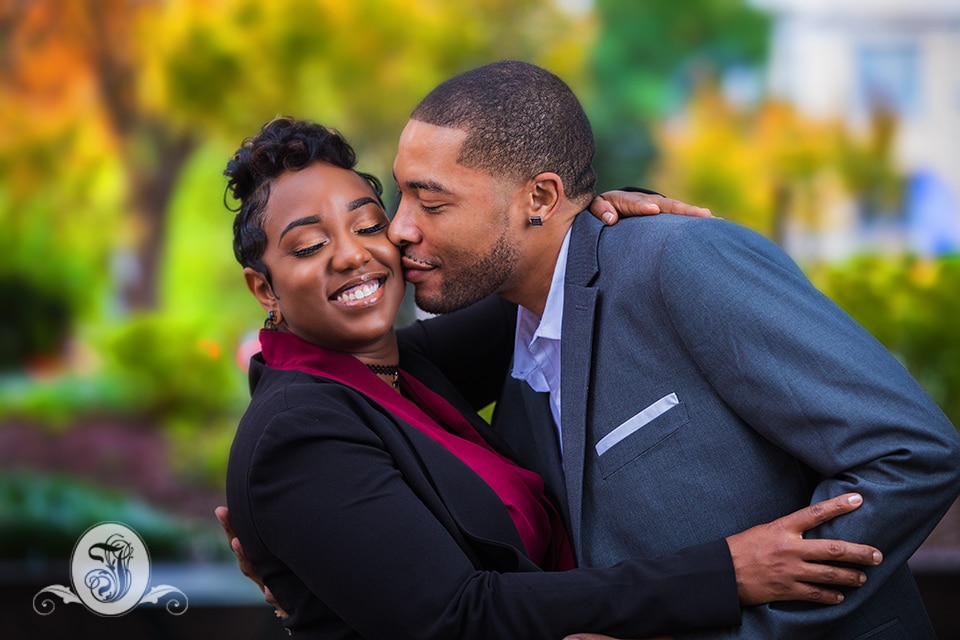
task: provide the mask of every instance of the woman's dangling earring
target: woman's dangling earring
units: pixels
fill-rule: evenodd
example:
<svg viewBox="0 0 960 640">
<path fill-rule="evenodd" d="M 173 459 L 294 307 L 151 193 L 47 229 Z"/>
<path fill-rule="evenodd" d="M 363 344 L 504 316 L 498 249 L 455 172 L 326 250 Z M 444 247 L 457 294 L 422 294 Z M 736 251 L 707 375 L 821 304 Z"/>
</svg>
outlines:
<svg viewBox="0 0 960 640">
<path fill-rule="evenodd" d="M 264 325 L 264 329 L 271 330 L 276 330 L 278 324 L 282 321 L 279 313 L 274 310 L 270 310 L 267 315 Z"/>
</svg>

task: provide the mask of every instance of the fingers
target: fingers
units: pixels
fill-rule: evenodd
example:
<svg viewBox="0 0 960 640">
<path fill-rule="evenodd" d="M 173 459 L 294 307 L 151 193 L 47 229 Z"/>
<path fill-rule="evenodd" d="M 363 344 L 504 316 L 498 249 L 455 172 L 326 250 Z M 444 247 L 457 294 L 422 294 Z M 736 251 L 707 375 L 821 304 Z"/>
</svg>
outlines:
<svg viewBox="0 0 960 640">
<path fill-rule="evenodd" d="M 243 552 L 242 545 L 232 529 L 229 519 L 229 512 L 227 507 L 223 506 L 219 506 L 214 510 L 215 515 L 224 531 L 228 544 L 240 563 L 242 571 L 244 567 L 244 563 L 246 559 Z"/>
<path fill-rule="evenodd" d="M 842 562 L 870 566 L 879 565 L 883 559 L 882 553 L 874 547 L 867 545 L 848 542 L 843 540 L 821 539 L 803 539 L 798 543 L 802 545 L 801 554 L 802 559 L 808 562 L 827 562 L 831 563 Z"/>
<path fill-rule="evenodd" d="M 612 204 L 600 196 L 596 196 L 589 206 L 589 211 L 597 218 L 609 225 L 615 223 L 617 219 L 617 215 L 616 210 Z"/>
<path fill-rule="evenodd" d="M 803 532 L 820 525 L 836 517 L 856 510 L 863 502 L 862 495 L 855 493 L 849 493 L 819 502 L 774 521 L 773 525 L 800 536 Z M 876 547 L 839 540 L 828 540 L 806 539 L 801 542 L 803 547 L 801 551 L 803 560 L 814 562 L 847 562 L 875 567 L 882 562 L 883 555 Z"/>
<path fill-rule="evenodd" d="M 228 544 L 237 559 L 239 569 L 243 575 L 257 584 L 263 591 L 265 588 L 261 578 L 245 554 L 241 543 L 233 531 L 229 521 L 229 513 L 227 507 L 220 506 L 215 509 L 215 514 L 223 529 L 227 538 Z"/>
<path fill-rule="evenodd" d="M 279 605 L 269 588 L 265 586 L 258 572 L 254 569 L 253 565 L 245 555 L 242 545 L 233 530 L 229 520 L 229 512 L 226 506 L 218 506 L 214 512 L 224 531 L 231 549 L 236 556 L 239 568 L 242 574 L 255 583 L 262 590 L 266 602 L 275 608 L 277 617 L 286 618 L 288 614 Z"/>
<path fill-rule="evenodd" d="M 663 197 L 655 196 L 655 202 L 658 206 L 661 213 L 667 213 L 683 215 L 694 217 L 703 217 L 705 218 L 712 217 L 711 211 L 707 208 L 691 205 L 675 199 Z"/>
<path fill-rule="evenodd" d="M 649 193 L 641 193 L 629 191 L 608 191 L 603 193 L 602 197 L 609 202 L 621 217 L 653 215 L 659 213 L 668 213 L 699 218 L 708 218 L 712 217 L 710 210 L 703 207 L 699 207 L 671 198 Z"/>
<path fill-rule="evenodd" d="M 590 210 L 593 215 L 608 224 L 613 224 L 620 217 L 651 215 L 665 213 L 698 217 L 713 217 L 709 209 L 688 204 L 675 199 L 653 194 L 615 190 L 605 192 L 591 203 Z"/>
<path fill-rule="evenodd" d="M 281 607 L 269 588 L 264 586 L 263 589 L 264 598 L 267 603 L 275 609 L 275 615 L 279 618 L 286 618 L 288 615 L 285 610 Z"/>
<path fill-rule="evenodd" d="M 214 511 L 216 517 L 227 536 L 228 539 L 235 537 L 229 521 L 229 512 L 227 506 L 217 506 Z"/>
<path fill-rule="evenodd" d="M 842 603 L 844 599 L 844 595 L 838 591 L 810 584 L 810 585 L 798 583 L 795 590 L 784 596 L 781 600 L 791 600 L 818 603 L 826 605 L 834 605 Z"/>
<path fill-rule="evenodd" d="M 816 527 L 836 517 L 854 511 L 863 503 L 862 495 L 855 493 L 849 493 L 813 504 L 776 520 L 772 524 L 800 534 L 808 530 Z"/>
<path fill-rule="evenodd" d="M 757 526 L 727 538 L 737 580 L 738 592 L 742 603 L 749 605 L 775 601 L 794 600 L 834 604 L 842 601 L 841 593 L 829 587 L 858 587 L 866 582 L 866 575 L 861 569 L 835 565 L 839 563 L 872 566 L 879 565 L 883 558 L 879 550 L 871 546 L 840 540 L 807 539 L 802 536 L 805 531 L 858 508 L 864 502 L 860 494 L 846 494 L 812 505 L 767 524 Z"/>
<path fill-rule="evenodd" d="M 653 215 L 663 212 L 661 205 L 669 200 L 662 196 L 637 192 L 629 192 L 616 190 L 606 192 L 594 200 L 602 212 L 601 216 L 591 208 L 591 212 L 607 224 L 613 224 L 621 217 Z"/>
<path fill-rule="evenodd" d="M 866 583 L 867 577 L 865 573 L 859 569 L 814 563 L 807 563 L 802 565 L 795 577 L 799 581 L 813 585 L 826 586 L 824 585 L 851 587 L 859 587 Z"/>
<path fill-rule="evenodd" d="M 238 538 L 234 537 L 229 542 L 231 549 L 235 555 L 241 563 L 241 567 L 242 569 L 242 564 L 246 559 L 242 546 Z"/>
</svg>

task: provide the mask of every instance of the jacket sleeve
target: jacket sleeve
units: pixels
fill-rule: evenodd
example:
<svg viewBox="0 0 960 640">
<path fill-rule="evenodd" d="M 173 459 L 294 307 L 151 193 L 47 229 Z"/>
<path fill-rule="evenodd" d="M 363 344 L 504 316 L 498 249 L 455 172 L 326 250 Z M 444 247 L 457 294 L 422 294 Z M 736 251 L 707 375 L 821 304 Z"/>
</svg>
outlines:
<svg viewBox="0 0 960 640">
<path fill-rule="evenodd" d="M 749 616 L 772 616 L 769 626 L 777 637 L 808 637 L 821 624 L 825 629 L 874 594 L 887 577 L 904 565 L 960 492 L 960 437 L 951 423 L 889 351 L 814 287 L 785 253 L 765 238 L 736 225 L 717 220 L 686 226 L 669 241 L 660 261 L 659 290 L 682 342 L 725 402 L 754 429 L 820 475 L 811 503 L 854 490 L 865 496 L 862 508 L 828 523 L 807 535 L 873 544 L 885 554 L 881 566 L 868 569 L 868 581 L 862 588 L 850 590 L 842 606 L 824 607 L 786 603 L 751 610 Z"/>
<path fill-rule="evenodd" d="M 494 294 L 462 310 L 419 321 L 398 331 L 398 338 L 404 347 L 418 351 L 446 376 L 477 411 L 497 399 L 512 358 L 517 307 Z"/>
<path fill-rule="evenodd" d="M 406 462 L 391 454 L 368 424 L 382 417 L 357 411 L 358 397 L 345 389 L 324 395 L 322 403 L 288 388 L 289 403 L 275 412 L 257 445 L 250 476 L 250 507 L 260 544 L 273 558 L 289 567 L 312 594 L 363 638 L 416 639 L 560 638 L 572 632 L 593 631 L 624 637 L 643 637 L 710 625 L 731 625 L 739 621 L 739 604 L 727 597 L 708 604 L 683 597 L 693 584 L 727 594 L 734 579 L 725 544 L 711 543 L 656 560 L 624 562 L 609 569 L 579 569 L 566 572 L 503 572 L 478 569 L 408 481 L 416 472 L 403 473 Z M 296 604 L 302 597 L 263 574 L 279 600 L 297 618 Z M 464 487 L 464 500 L 477 504 L 475 486 Z"/>
</svg>

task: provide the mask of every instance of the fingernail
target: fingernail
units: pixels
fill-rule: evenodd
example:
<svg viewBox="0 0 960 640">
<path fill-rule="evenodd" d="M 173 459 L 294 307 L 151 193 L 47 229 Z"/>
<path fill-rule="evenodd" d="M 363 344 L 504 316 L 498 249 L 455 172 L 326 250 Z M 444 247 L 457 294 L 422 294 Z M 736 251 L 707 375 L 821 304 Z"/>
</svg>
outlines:
<svg viewBox="0 0 960 640">
<path fill-rule="evenodd" d="M 882 562 L 883 558 L 882 553 L 878 551 L 876 551 L 872 554 L 873 558 L 873 559 L 876 564 L 880 564 Z"/>
<path fill-rule="evenodd" d="M 867 576 L 863 573 L 862 572 L 859 576 L 859 582 L 861 585 L 865 583 L 867 579 Z"/>
<path fill-rule="evenodd" d="M 859 494 L 852 494 L 848 499 L 849 503 L 854 505 L 861 504 L 863 500 L 862 496 Z"/>
<path fill-rule="evenodd" d="M 843 602 L 844 598 L 843 594 L 838 594 L 836 600 L 837 603 L 839 603 Z"/>
<path fill-rule="evenodd" d="M 604 223 L 608 224 L 613 224 L 616 218 L 614 214 L 610 212 L 607 212 L 602 215 L 602 219 Z M 571 639 L 574 640 L 580 640 L 578 639 Z"/>
</svg>

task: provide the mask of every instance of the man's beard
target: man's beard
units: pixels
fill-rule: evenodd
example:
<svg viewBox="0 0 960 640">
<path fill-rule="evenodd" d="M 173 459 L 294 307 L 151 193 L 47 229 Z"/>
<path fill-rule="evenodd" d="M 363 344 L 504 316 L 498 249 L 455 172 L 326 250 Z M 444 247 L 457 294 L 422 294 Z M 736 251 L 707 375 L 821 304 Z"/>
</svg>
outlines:
<svg viewBox="0 0 960 640">
<path fill-rule="evenodd" d="M 514 271 L 519 258 L 519 251 L 507 241 L 507 236 L 504 232 L 489 253 L 478 260 L 453 271 L 448 267 L 443 268 L 446 273 L 441 282 L 439 294 L 428 297 L 422 294 L 419 288 L 415 290 L 415 301 L 418 307 L 427 312 L 436 314 L 452 312 L 466 307 L 498 291 Z"/>
</svg>

